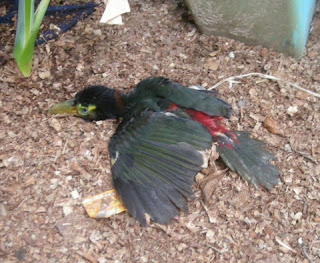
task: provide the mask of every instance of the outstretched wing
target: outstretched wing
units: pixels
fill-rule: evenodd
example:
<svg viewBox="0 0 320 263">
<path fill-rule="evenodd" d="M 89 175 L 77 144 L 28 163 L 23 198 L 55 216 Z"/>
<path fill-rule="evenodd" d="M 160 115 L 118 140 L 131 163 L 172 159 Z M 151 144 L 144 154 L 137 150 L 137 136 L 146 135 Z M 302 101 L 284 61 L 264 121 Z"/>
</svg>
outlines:
<svg viewBox="0 0 320 263">
<path fill-rule="evenodd" d="M 145 111 L 125 123 L 121 123 L 116 132 L 111 139 L 109 146 L 109 150 L 111 157 L 112 172 L 114 187 L 120 195 L 124 204 L 132 216 L 140 222 L 142 226 L 146 226 L 146 221 L 145 214 L 149 214 L 152 220 L 161 224 L 169 223 L 172 219 L 178 215 L 178 209 L 187 210 L 187 198 L 191 198 L 193 194 L 191 187 L 195 175 L 201 168 L 204 162 L 202 153 L 199 151 L 203 151 L 211 146 L 212 138 L 208 131 L 200 124 L 192 120 L 177 116 L 170 113 Z"/>
<path fill-rule="evenodd" d="M 216 97 L 217 93 L 212 91 L 191 89 L 165 78 L 161 77 L 154 78 L 149 78 L 142 81 L 138 84 L 132 95 L 139 97 L 141 93 L 146 94 L 160 98 L 165 98 L 169 100 L 173 103 L 181 107 L 191 109 L 202 112 L 211 116 L 221 116 L 226 118 L 230 117 L 232 110 L 230 105 L 226 102 Z"/>
</svg>

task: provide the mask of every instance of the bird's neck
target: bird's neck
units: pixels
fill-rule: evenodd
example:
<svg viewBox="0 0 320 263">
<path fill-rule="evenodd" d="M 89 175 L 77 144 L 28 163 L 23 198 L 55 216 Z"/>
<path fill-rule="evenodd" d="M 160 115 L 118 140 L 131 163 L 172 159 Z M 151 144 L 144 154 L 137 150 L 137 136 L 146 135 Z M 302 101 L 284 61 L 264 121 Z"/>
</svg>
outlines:
<svg viewBox="0 0 320 263">
<path fill-rule="evenodd" d="M 126 104 L 126 95 L 122 94 L 118 91 L 113 90 L 108 88 L 106 88 L 104 92 L 97 98 L 98 102 L 97 101 L 98 109 L 99 109 L 96 114 L 95 120 L 116 119 L 122 118 L 125 112 Z"/>
<path fill-rule="evenodd" d="M 115 108 L 114 106 L 115 114 L 118 117 L 116 118 L 121 118 L 124 114 L 125 113 L 126 101 L 126 95 L 121 93 L 117 91 L 115 91 L 114 94 L 114 102 Z"/>
</svg>

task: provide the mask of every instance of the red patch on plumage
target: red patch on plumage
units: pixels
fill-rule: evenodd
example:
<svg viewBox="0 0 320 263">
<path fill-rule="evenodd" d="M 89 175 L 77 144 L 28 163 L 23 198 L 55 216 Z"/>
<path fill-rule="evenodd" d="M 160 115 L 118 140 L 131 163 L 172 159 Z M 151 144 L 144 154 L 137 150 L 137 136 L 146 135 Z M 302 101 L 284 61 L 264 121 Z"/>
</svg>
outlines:
<svg viewBox="0 0 320 263">
<path fill-rule="evenodd" d="M 173 111 L 179 108 L 176 104 L 172 103 L 171 102 L 167 110 L 168 111 Z"/>
<path fill-rule="evenodd" d="M 218 139 L 221 136 L 226 136 L 230 139 L 231 139 L 233 143 L 237 143 L 237 138 L 235 134 L 234 134 L 223 125 L 224 118 L 219 116 L 211 116 L 201 112 L 191 109 L 186 109 L 187 113 L 192 117 L 192 119 L 202 124 L 210 133 L 213 138 L 217 140 L 220 147 L 224 146 L 230 148 L 232 148 L 232 144 L 228 144 L 220 145 Z"/>
<path fill-rule="evenodd" d="M 213 138 L 218 142 L 218 146 L 221 147 L 233 148 L 233 143 L 238 143 L 237 136 L 225 127 L 223 121 L 224 123 L 224 118 L 219 116 L 211 116 L 202 112 L 191 109 L 185 109 L 186 112 L 191 116 L 193 120 L 198 122 L 204 126 L 210 133 Z M 170 103 L 169 108 L 168 106 L 167 111 L 174 111 L 180 108 L 179 107 L 179 106 L 173 103 Z M 223 137 L 221 136 L 225 136 L 230 139 L 230 143 L 219 143 L 219 137 Z"/>
</svg>

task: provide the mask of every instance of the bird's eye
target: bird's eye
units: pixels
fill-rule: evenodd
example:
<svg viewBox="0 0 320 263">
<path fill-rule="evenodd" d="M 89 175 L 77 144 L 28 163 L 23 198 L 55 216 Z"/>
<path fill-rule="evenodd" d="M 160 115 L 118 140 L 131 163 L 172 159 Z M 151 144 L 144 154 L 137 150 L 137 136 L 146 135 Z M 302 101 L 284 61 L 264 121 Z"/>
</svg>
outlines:
<svg viewBox="0 0 320 263">
<path fill-rule="evenodd" d="M 89 114 L 89 110 L 88 107 L 84 106 L 83 107 L 80 103 L 77 108 L 78 112 L 81 116 L 84 116 Z"/>
<path fill-rule="evenodd" d="M 96 111 L 96 106 L 91 104 L 87 105 L 77 104 L 77 111 L 80 117 L 83 116 L 81 117 L 89 116 L 93 116 L 94 114 L 95 109 Z"/>
<path fill-rule="evenodd" d="M 81 114 L 83 115 L 87 115 L 88 113 L 88 109 L 86 108 L 82 108 L 80 111 Z"/>
</svg>

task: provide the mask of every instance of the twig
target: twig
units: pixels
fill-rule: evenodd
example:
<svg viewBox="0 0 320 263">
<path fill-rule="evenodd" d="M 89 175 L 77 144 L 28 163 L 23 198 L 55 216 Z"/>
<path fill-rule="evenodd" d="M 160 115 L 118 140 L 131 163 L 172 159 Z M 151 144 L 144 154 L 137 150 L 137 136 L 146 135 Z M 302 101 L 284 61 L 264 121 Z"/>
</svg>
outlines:
<svg viewBox="0 0 320 263">
<path fill-rule="evenodd" d="M 200 202 L 203 207 L 205 210 L 208 217 L 210 223 L 214 223 L 217 221 L 215 219 L 210 216 L 209 211 L 209 210 L 202 200 Z"/>
<path fill-rule="evenodd" d="M 83 252 L 77 251 L 76 253 L 80 256 L 85 259 L 91 263 L 98 263 L 98 262 L 92 255 L 87 252 Z"/>
<path fill-rule="evenodd" d="M 311 161 L 316 164 L 319 164 L 317 160 L 310 155 L 306 153 L 296 150 L 295 148 L 291 143 L 290 141 L 290 144 L 292 151 L 296 153 L 301 155 L 303 157 Z"/>
<path fill-rule="evenodd" d="M 302 253 L 308 261 L 310 263 L 314 263 L 314 262 L 311 258 L 306 251 L 306 248 L 307 246 L 301 237 L 299 237 L 298 242 L 299 245 L 302 251 Z"/>
<path fill-rule="evenodd" d="M 282 242 L 279 237 L 276 236 L 275 239 L 278 244 L 291 251 L 296 254 L 297 254 L 297 251 L 296 251 L 288 245 Z"/>
<path fill-rule="evenodd" d="M 65 154 L 67 146 L 68 140 L 68 138 L 67 138 L 62 152 L 61 154 Z"/>
<path fill-rule="evenodd" d="M 320 251 L 320 248 L 314 247 L 310 247 L 313 249 L 317 251 Z"/>
<path fill-rule="evenodd" d="M 221 249 L 221 250 L 209 244 L 205 243 L 204 242 L 205 245 L 219 253 L 222 254 L 225 252 L 224 249 Z"/>
<path fill-rule="evenodd" d="M 233 83 L 239 83 L 233 80 L 238 79 L 239 79 L 252 76 L 256 76 L 267 79 L 275 81 L 280 81 L 284 82 L 289 85 L 295 88 L 303 91 L 307 93 L 316 97 L 320 98 L 320 94 L 306 89 L 299 86 L 298 84 L 285 80 L 279 78 L 271 75 L 261 74 L 263 73 L 252 72 L 254 73 L 251 73 L 240 75 L 230 77 L 222 80 L 213 86 L 207 89 L 210 90 L 215 89 L 222 84 L 226 82 L 229 82 L 229 87 L 232 86 Z"/>
<path fill-rule="evenodd" d="M 293 151 L 299 154 L 303 157 L 311 161 L 316 164 L 319 164 L 319 162 L 314 158 L 306 153 L 298 151 L 292 148 Z"/>
<path fill-rule="evenodd" d="M 58 151 L 55 157 L 54 162 L 55 163 L 58 158 L 62 155 L 65 154 L 68 140 L 68 137 L 64 145 L 62 152 L 59 154 L 58 155 Z"/>
</svg>

